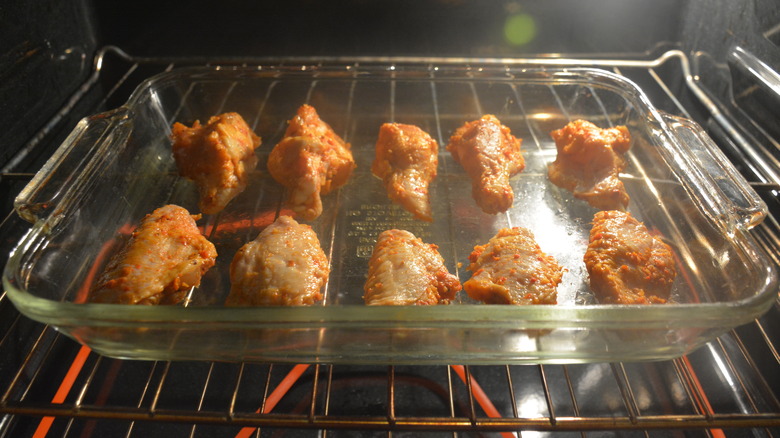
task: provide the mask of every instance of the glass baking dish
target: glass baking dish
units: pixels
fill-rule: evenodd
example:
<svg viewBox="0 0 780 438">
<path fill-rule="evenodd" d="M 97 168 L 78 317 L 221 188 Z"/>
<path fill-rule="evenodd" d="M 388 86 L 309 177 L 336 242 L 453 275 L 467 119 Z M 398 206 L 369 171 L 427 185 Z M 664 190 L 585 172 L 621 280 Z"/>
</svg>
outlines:
<svg viewBox="0 0 780 438">
<path fill-rule="evenodd" d="M 765 217 L 767 208 L 696 123 L 658 112 L 638 87 L 619 75 L 596 69 L 431 67 L 426 65 L 382 66 L 297 66 L 182 68 L 154 76 L 139 86 L 123 107 L 84 119 L 15 201 L 18 213 L 34 224 L 12 253 L 2 278 L 9 297 L 24 315 L 50 325 L 103 355 L 132 359 L 414 364 L 558 363 L 668 359 L 684 354 L 732 328 L 757 317 L 771 306 L 778 291 L 776 270 L 748 232 Z M 261 160 L 248 188 L 220 214 L 199 219 L 203 232 L 217 246 L 218 261 L 180 306 L 139 306 L 84 303 L 91 283 L 131 227 L 153 209 L 172 202 L 198 213 L 195 184 L 177 176 L 169 138 L 172 122 L 192 123 L 226 111 L 240 112 L 263 142 L 256 152 Z M 311 103 L 340 136 L 351 143 L 357 167 L 347 185 L 323 198 L 324 213 L 311 224 L 332 264 L 323 302 L 311 307 L 227 308 L 222 305 L 229 289 L 228 267 L 236 250 L 282 212 L 285 190 L 269 176 L 264 163 L 299 104 Z M 590 293 L 583 258 L 594 209 L 548 182 L 545 169 L 557 153 L 548 132 L 581 117 L 604 127 L 626 124 L 634 140 L 622 178 L 632 199 L 628 210 L 673 247 L 678 263 L 672 303 L 661 305 L 599 305 Z M 483 244 L 502 227 L 523 226 L 533 231 L 542 249 L 566 268 L 556 305 L 520 306 L 478 304 L 462 292 L 450 306 L 368 307 L 361 302 L 368 261 L 377 234 L 387 228 L 403 228 L 438 246 L 450 271 L 467 281 L 468 256 L 475 245 Z M 444 148 L 454 129 L 485 114 L 494 114 L 523 141 L 526 170 L 512 178 L 515 204 L 506 214 L 485 215 L 472 199 L 469 179 Z M 434 223 L 419 222 L 389 200 L 380 181 L 369 173 L 379 126 L 386 122 L 414 123 L 428 132 L 440 143 L 439 174 L 431 189 Z"/>
</svg>

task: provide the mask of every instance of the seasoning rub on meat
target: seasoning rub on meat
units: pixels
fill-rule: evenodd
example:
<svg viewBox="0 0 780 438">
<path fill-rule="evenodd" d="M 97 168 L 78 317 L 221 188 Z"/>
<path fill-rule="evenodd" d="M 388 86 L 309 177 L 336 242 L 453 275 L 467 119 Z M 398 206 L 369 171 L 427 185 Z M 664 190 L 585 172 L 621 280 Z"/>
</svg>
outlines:
<svg viewBox="0 0 780 438">
<path fill-rule="evenodd" d="M 191 128 L 176 122 L 172 127 L 173 153 L 180 175 L 196 182 L 200 195 L 199 209 L 206 214 L 215 214 L 224 209 L 226 205 L 246 188 L 250 172 L 255 169 L 258 160 L 254 152 L 262 141 L 251 129 L 238 113 L 226 113 L 209 118 L 207 125 L 202 125 L 196 120 Z"/>
<path fill-rule="evenodd" d="M 461 285 L 457 277 L 449 273 L 439 252 L 436 245 L 425 243 L 408 231 L 395 229 L 384 231 L 379 235 L 369 262 L 368 278 L 364 286 L 364 300 L 367 305 L 419 305 L 446 304 L 455 298 L 457 292 L 461 290 Z"/>
<path fill-rule="evenodd" d="M 676 275 L 674 255 L 670 246 L 651 234 L 644 225 L 626 212 L 616 211 L 600 211 L 594 216 L 589 245 L 584 256 L 584 261 L 589 275 L 591 288 L 600 303 L 619 304 L 643 304 L 664 303 L 668 300 Z"/>
<path fill-rule="evenodd" d="M 548 166 L 548 177 L 552 183 L 573 193 L 574 197 L 586 201 L 595 208 L 603 210 L 623 210 L 629 205 L 629 198 L 623 183 L 619 178 L 619 173 L 627 166 L 623 155 L 630 149 L 631 139 L 628 129 L 624 126 L 607 129 L 602 129 L 592 123 L 582 120 L 576 120 L 557 130 L 551 132 L 557 148 L 557 159 Z"/>
<path fill-rule="evenodd" d="M 268 169 L 274 179 L 290 190 L 287 202 L 288 206 L 298 215 L 305 220 L 313 220 L 320 216 L 323 208 L 321 196 L 345 184 L 355 166 L 350 144 L 337 135 L 328 124 L 321 120 L 313 106 L 303 104 L 298 110 L 296 115 L 290 120 L 286 131 L 282 139 L 269 154 Z"/>
<path fill-rule="evenodd" d="M 120 252 L 113 256 L 91 292 L 89 301 L 99 303 L 138 304 L 173 304 L 181 300 L 189 288 L 199 285 L 202 275 L 215 264 L 217 253 L 214 245 L 201 234 L 195 222 L 195 218 L 184 208 L 174 205 L 167 205 L 157 209 L 142 220 Z"/>
<path fill-rule="evenodd" d="M 509 128 L 505 126 L 493 115 L 486 115 L 479 119 L 465 124 L 456 130 L 450 139 L 447 148 L 456 162 L 461 164 L 471 179 L 472 187 L 472 196 L 478 205 L 485 213 L 494 214 L 506 211 L 513 205 L 514 194 L 509 182 L 510 177 L 522 171 L 526 165 L 520 149 L 521 140 L 513 136 Z"/>
<path fill-rule="evenodd" d="M 473 273 L 472 277 L 463 284 L 464 289 L 471 298 L 490 304 L 557 304 L 557 287 L 562 280 L 563 270 L 554 258 L 542 252 L 533 235 L 528 229 L 519 227 L 501 229 L 487 244 L 476 246 L 469 257 L 470 263 L 467 269 Z"/>
<path fill-rule="evenodd" d="M 330 269 L 327 258 L 320 245 L 319 239 L 310 226 L 299 223 L 289 216 L 280 216 L 276 221 L 261 231 L 255 240 L 244 245 L 235 255 L 230 267 L 231 290 L 225 304 L 229 306 L 272 306 L 310 305 L 322 299 L 322 289 L 328 277 Z"/>
<path fill-rule="evenodd" d="M 380 129 L 375 149 L 376 153 L 371 170 L 374 175 L 382 179 L 389 198 L 402 206 L 418 219 L 430 222 L 433 220 L 431 210 L 429 195 L 429 185 L 437 175 L 438 155 L 438 143 L 427 133 L 418 127 L 413 125 L 394 123 L 384 123 Z"/>
</svg>

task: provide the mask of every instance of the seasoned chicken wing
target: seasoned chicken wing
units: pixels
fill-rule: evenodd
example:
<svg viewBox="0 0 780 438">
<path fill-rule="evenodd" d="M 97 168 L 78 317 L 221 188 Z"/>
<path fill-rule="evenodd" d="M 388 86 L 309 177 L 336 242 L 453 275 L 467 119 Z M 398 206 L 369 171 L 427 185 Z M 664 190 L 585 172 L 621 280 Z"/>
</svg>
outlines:
<svg viewBox="0 0 780 438">
<path fill-rule="evenodd" d="M 376 146 L 376 155 L 371 169 L 373 174 L 383 180 L 389 198 L 402 206 L 420 220 L 433 221 L 430 205 L 428 187 L 437 174 L 438 156 L 438 143 L 427 133 L 418 127 L 413 125 L 393 123 L 386 123 L 381 126 Z"/>
<path fill-rule="evenodd" d="M 176 122 L 172 127 L 173 153 L 180 175 L 193 180 L 199 189 L 200 197 L 199 209 L 206 214 L 214 214 L 222 210 L 234 198 L 246 188 L 249 173 L 255 168 L 258 161 L 254 151 L 262 141 L 251 129 L 238 113 L 226 113 L 210 118 L 205 126 L 196 120 L 191 128 Z"/>
<path fill-rule="evenodd" d="M 664 303 L 668 300 L 676 274 L 674 255 L 670 246 L 648 232 L 647 228 L 628 213 L 620 211 L 600 211 L 594 216 L 589 245 L 584 256 L 584 260 L 590 279 L 590 286 L 599 302 L 617 304 L 641 304 Z"/>
<path fill-rule="evenodd" d="M 521 227 L 501 229 L 487 244 L 475 247 L 469 258 L 471 263 L 467 269 L 473 273 L 472 277 L 463 284 L 465 291 L 474 299 L 490 304 L 557 304 L 557 286 L 562 281 L 563 270 L 554 258 L 542 252 L 530 231 Z"/>
<path fill-rule="evenodd" d="M 275 180 L 289 189 L 288 206 L 305 220 L 315 220 L 322 212 L 321 196 L 345 184 L 355 166 L 349 143 L 344 142 L 331 128 L 328 124 L 321 120 L 313 107 L 304 104 L 299 108 L 296 116 L 291 119 L 283 138 L 271 151 L 268 162 L 268 169 Z"/>
<path fill-rule="evenodd" d="M 167 205 L 154 211 L 143 219 L 121 251 L 113 256 L 91 292 L 89 301 L 99 303 L 140 304 L 173 304 L 181 300 L 189 288 L 199 285 L 202 275 L 215 264 L 217 253 L 214 245 L 202 235 L 196 225 L 194 217 L 184 208 L 174 205 Z"/>
<path fill-rule="evenodd" d="M 364 287 L 364 300 L 367 305 L 417 305 L 448 304 L 462 287 L 456 276 L 449 273 L 435 245 L 425 243 L 408 231 L 393 229 L 382 232 L 379 236 L 369 263 L 368 277 Z"/>
<path fill-rule="evenodd" d="M 244 245 L 235 255 L 230 268 L 231 290 L 225 304 L 231 306 L 310 305 L 322 299 L 321 290 L 329 275 L 329 265 L 316 234 L 310 226 L 299 223 L 289 216 L 280 216 L 277 220 L 262 231 L 255 240 Z"/>
<path fill-rule="evenodd" d="M 568 124 L 563 128 L 551 132 L 557 148 L 557 159 L 548 166 L 548 178 L 556 185 L 572 192 L 575 197 L 587 201 L 591 206 L 603 210 L 624 210 L 629 202 L 629 197 L 618 174 L 627 166 L 623 155 L 630 149 L 631 139 L 628 129 L 624 126 L 607 129 L 602 129 L 587 121 L 577 120 Z"/>
<path fill-rule="evenodd" d="M 462 165 L 472 180 L 472 196 L 485 213 L 494 214 L 508 210 L 513 204 L 514 194 L 509 182 L 510 177 L 522 171 L 526 165 L 521 152 L 521 140 L 512 135 L 509 128 L 505 126 L 493 115 L 486 115 L 479 119 L 465 124 L 456 130 L 450 139 L 446 149 L 452 154 L 455 161 Z"/>
</svg>

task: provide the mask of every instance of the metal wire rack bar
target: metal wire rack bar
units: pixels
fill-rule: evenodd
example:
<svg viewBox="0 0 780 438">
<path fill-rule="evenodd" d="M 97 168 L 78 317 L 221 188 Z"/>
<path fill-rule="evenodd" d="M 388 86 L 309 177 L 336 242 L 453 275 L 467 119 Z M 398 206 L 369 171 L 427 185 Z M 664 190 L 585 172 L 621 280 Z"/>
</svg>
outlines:
<svg viewBox="0 0 780 438">
<path fill-rule="evenodd" d="M 481 416 L 469 417 L 396 417 L 391 423 L 387 416 L 321 416 L 274 414 L 254 414 L 244 413 L 228 416 L 225 412 L 203 411 L 185 411 L 132 409 L 113 407 L 86 407 L 77 408 L 58 404 L 35 406 L 10 403 L 4 412 L 16 415 L 70 417 L 132 421 L 170 422 L 192 424 L 212 424 L 253 427 L 278 427 L 302 429 L 353 429 L 466 431 L 471 430 L 500 431 L 523 430 L 550 431 L 571 431 L 669 429 L 730 428 L 779 427 L 777 415 L 769 413 L 743 414 L 716 414 L 710 418 L 700 415 L 650 415 L 633 418 L 625 417 L 579 417 L 575 416 L 557 417 L 554 424 L 547 418 L 490 418 Z"/>
<path fill-rule="evenodd" d="M 648 395 L 636 377 L 638 365 L 618 363 L 607 365 L 608 373 L 600 365 L 560 365 L 464 367 L 461 386 L 455 366 L 427 367 L 425 380 L 430 375 L 443 376 L 445 411 L 437 415 L 400 415 L 404 401 L 398 390 L 407 381 L 396 366 L 389 366 L 384 372 L 384 412 L 380 414 L 336 413 L 341 366 L 316 365 L 304 368 L 292 389 L 303 394 L 303 411 L 288 405 L 273 410 L 269 399 L 286 367 L 281 365 L 221 364 L 235 380 L 219 382 L 230 388 L 221 409 L 214 409 L 209 396 L 215 381 L 222 377 L 215 363 L 209 363 L 202 383 L 184 395 L 195 404 L 193 409 L 171 408 L 164 401 L 173 366 L 171 362 L 142 363 L 104 358 L 90 353 L 73 390 L 62 402 L 51 403 L 52 394 L 37 387 L 46 385 L 44 372 L 63 367 L 51 353 L 63 349 L 74 352 L 80 347 L 43 325 L 25 333 L 17 313 L 0 340 L 0 352 L 10 349 L 14 338 L 24 336 L 35 338 L 23 352 L 3 383 L 0 414 L 15 416 L 54 417 L 68 421 L 67 431 L 75 418 L 130 422 L 126 436 L 132 436 L 134 422 L 158 422 L 191 424 L 193 434 L 197 425 L 218 425 L 312 429 L 433 430 L 450 431 L 568 431 L 747 428 L 780 428 L 780 403 L 770 375 L 752 359 L 751 347 L 736 330 L 709 345 L 705 351 L 670 361 L 644 365 L 665 378 L 673 393 L 671 406 L 657 408 L 662 395 Z M 569 65 L 597 65 L 627 76 L 646 76 L 655 89 L 654 95 L 685 116 L 691 116 L 674 89 L 655 69 L 680 57 L 675 53 L 651 61 L 580 60 Z M 93 111 L 97 112 L 125 86 L 141 68 L 153 63 L 161 71 L 168 71 L 182 63 L 155 59 L 135 59 L 108 48 L 128 65 Z M 132 396 L 120 402 L 105 401 L 118 389 L 110 386 L 98 391 L 110 369 L 126 368 L 145 375 Z M 594 375 L 612 376 L 599 382 L 613 387 L 622 407 L 591 414 L 593 398 L 582 389 Z M 777 223 L 771 218 L 755 230 L 760 242 L 774 255 L 780 247 Z M 752 323 L 762 335 L 761 341 L 775 360 L 769 369 L 780 372 L 778 349 L 761 320 Z M 528 414 L 519 399 L 535 385 L 545 414 Z M 489 415 L 477 394 L 484 389 L 487 396 L 509 400 L 497 410 L 502 417 Z M 96 61 L 96 72 L 69 102 L 67 111 L 99 80 L 104 59 Z M 1 173 L 0 180 L 32 178 L 32 173 Z M 710 399 L 714 392 L 737 401 L 719 405 Z M 535 370 L 535 380 L 513 378 L 513 373 Z M 247 392 L 258 395 L 252 408 L 247 407 Z M 353 67 L 365 62 L 383 62 L 382 60 L 354 60 Z M 11 306 L 3 294 L 0 298 L 0 306 Z M 520 110 L 524 112 L 521 96 L 515 90 Z M 48 131 L 35 136 L 36 141 L 42 141 Z M 247 388 L 260 382 L 260 392 Z M 395 100 L 391 96 L 391 115 L 395 110 Z M 687 74 L 686 66 L 679 67 L 679 74 Z M 436 67 L 430 67 L 431 77 L 436 76 Z M 480 98 L 474 88 L 475 105 Z M 94 393 L 103 391 L 102 397 L 94 397 Z M 779 304 L 771 311 L 778 313 Z"/>
</svg>

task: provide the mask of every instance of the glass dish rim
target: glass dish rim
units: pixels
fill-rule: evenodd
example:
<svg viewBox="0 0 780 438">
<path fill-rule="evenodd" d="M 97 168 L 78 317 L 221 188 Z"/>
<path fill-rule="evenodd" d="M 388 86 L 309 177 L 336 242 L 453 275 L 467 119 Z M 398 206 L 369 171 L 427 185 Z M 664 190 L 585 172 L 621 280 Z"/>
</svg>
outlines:
<svg viewBox="0 0 780 438">
<path fill-rule="evenodd" d="M 489 306 L 489 317 L 473 320 L 474 307 L 482 308 L 485 304 L 463 304 L 429 307 L 400 306 L 396 307 L 373 307 L 356 304 L 285 308 L 230 308 L 222 306 L 185 307 L 177 306 L 140 306 L 108 304 L 62 302 L 40 298 L 21 288 L 16 287 L 16 274 L 26 243 L 41 237 L 45 227 L 36 225 L 21 239 L 9 258 L 3 273 L 3 283 L 11 300 L 27 313 L 55 325 L 145 326 L 150 324 L 166 326 L 192 325 L 207 322 L 222 325 L 246 325 L 256 328 L 275 328 L 285 324 L 297 326 L 325 326 L 333 324 L 361 327 L 367 324 L 387 326 L 409 324 L 409 320 L 392 318 L 402 312 L 414 316 L 414 327 L 435 327 L 456 323 L 474 327 L 486 324 L 533 328 L 552 327 L 599 327 L 619 325 L 623 328 L 647 328 L 649 324 L 666 327 L 720 327 L 727 321 L 748 321 L 770 307 L 778 280 L 778 274 L 764 252 L 744 229 L 740 231 L 738 245 L 762 256 L 756 267 L 767 274 L 762 289 L 749 297 L 734 301 L 707 303 L 671 303 L 660 306 L 599 304 L 535 306 Z M 404 77 L 422 70 L 419 66 L 316 66 L 298 65 L 276 66 L 217 66 L 177 68 L 154 75 L 139 84 L 122 107 L 132 114 L 133 106 L 139 104 L 149 90 L 166 81 L 182 77 L 236 75 L 273 75 L 281 73 L 300 74 L 311 81 L 312 75 L 325 74 L 317 79 L 362 80 L 399 80 L 444 82 L 501 81 L 594 83 L 620 93 L 633 104 L 640 116 L 648 117 L 661 128 L 668 139 L 674 139 L 675 135 L 662 116 L 639 87 L 627 78 L 600 68 L 588 67 L 536 67 L 522 66 L 500 67 L 490 66 L 478 68 L 446 65 L 441 72 L 475 72 L 477 76 L 446 76 L 441 78 L 414 76 Z M 580 317 L 584 314 L 599 314 L 599 318 Z M 455 318 L 452 314 L 471 316 L 473 318 Z M 266 315 L 265 322 L 255 314 Z M 355 76 L 343 76 L 344 71 Z"/>
</svg>

